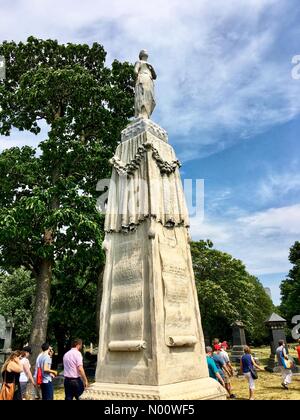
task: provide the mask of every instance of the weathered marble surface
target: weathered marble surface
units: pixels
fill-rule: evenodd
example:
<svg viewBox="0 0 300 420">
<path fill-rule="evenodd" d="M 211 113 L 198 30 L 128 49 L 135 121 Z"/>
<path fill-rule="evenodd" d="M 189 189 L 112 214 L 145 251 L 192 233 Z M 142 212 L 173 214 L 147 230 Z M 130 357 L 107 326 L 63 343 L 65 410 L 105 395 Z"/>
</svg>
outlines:
<svg viewBox="0 0 300 420">
<path fill-rule="evenodd" d="M 156 123 L 149 119 L 140 118 L 136 118 L 122 131 L 121 136 L 121 140 L 124 141 L 131 139 L 136 136 L 145 132 L 150 133 L 157 138 L 166 142 L 168 142 L 168 135 L 166 131 Z"/>
<path fill-rule="evenodd" d="M 221 386 L 218 386 L 217 382 L 210 378 L 202 378 L 200 379 L 172 384 L 155 386 L 150 386 L 123 384 L 103 383 L 96 383 L 85 392 L 85 399 L 94 400 L 220 400 L 225 399 L 224 392 Z"/>
<path fill-rule="evenodd" d="M 134 70 L 136 76 L 135 93 L 135 117 L 150 118 L 151 115 L 155 107 L 154 83 L 153 81 L 157 77 L 154 69 L 152 65 L 147 62 L 148 58 L 148 54 L 146 50 L 141 50 L 139 56 L 139 60 L 135 63 Z"/>
<path fill-rule="evenodd" d="M 145 131 L 119 144 L 114 156 L 111 160 L 113 167 L 106 213 L 105 226 L 106 232 L 126 232 L 134 230 L 140 223 L 150 217 L 167 227 L 180 226 L 189 227 L 189 219 L 179 172 L 180 163 L 177 159 L 173 149 L 170 145 L 153 134 L 153 130 L 148 130 L 149 125 L 145 125 Z"/>
<path fill-rule="evenodd" d="M 191 258 L 188 227 L 189 221 L 179 173 L 179 165 L 172 147 L 145 125 L 145 132 L 133 133 L 133 137 L 120 143 L 112 160 L 113 167 L 112 182 L 110 187 L 105 225 L 106 234 L 103 246 L 106 252 L 106 263 L 103 282 L 103 291 L 100 320 L 100 337 L 96 381 L 84 394 L 83 399 L 225 399 L 224 389 L 214 380 L 208 377 L 203 334 Z M 141 179 L 147 187 L 145 191 L 141 185 Z M 125 129 L 128 135 L 130 127 Z"/>
</svg>

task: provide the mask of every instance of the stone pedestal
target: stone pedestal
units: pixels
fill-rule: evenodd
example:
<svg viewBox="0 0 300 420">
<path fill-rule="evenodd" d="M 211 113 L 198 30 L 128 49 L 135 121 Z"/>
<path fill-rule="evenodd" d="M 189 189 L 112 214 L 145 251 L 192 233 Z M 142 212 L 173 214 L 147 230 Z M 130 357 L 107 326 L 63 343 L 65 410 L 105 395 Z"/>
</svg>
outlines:
<svg viewBox="0 0 300 420">
<path fill-rule="evenodd" d="M 232 324 L 233 338 L 233 344 L 231 354 L 231 360 L 234 362 L 239 363 L 242 356 L 243 356 L 244 352 L 244 347 L 247 345 L 245 335 L 244 326 L 242 322 L 240 321 L 236 321 L 236 322 Z"/>
<path fill-rule="evenodd" d="M 287 345 L 285 329 L 287 322 L 285 319 L 274 313 L 265 321 L 266 326 L 270 328 L 270 350 L 271 350 L 267 365 L 268 366 L 264 369 L 270 372 L 278 373 L 281 371 L 277 361 L 276 352 L 278 345 L 279 340 L 283 340 L 286 344 L 286 349 L 288 353 L 288 347 Z M 299 370 L 297 366 L 293 370 L 294 373 L 298 373 Z"/>
<path fill-rule="evenodd" d="M 104 383 L 95 383 L 86 391 L 83 399 L 96 400 L 215 400 L 226 399 L 223 389 L 211 378 L 202 378 L 202 379 L 187 381 L 164 385 L 153 385 L 155 386 L 140 385 Z"/>
<path fill-rule="evenodd" d="M 105 224 L 106 235 L 103 245 L 106 252 L 106 259 L 100 320 L 100 337 L 96 381 L 83 395 L 84 399 L 225 399 L 224 389 L 214 380 L 208 377 L 203 334 L 193 272 L 189 242 L 189 221 L 179 173 L 179 163 L 175 156 L 173 148 L 169 145 L 166 132 L 150 120 L 138 119 L 122 132 L 122 140 L 112 160 L 113 170 L 110 187 Z"/>
<path fill-rule="evenodd" d="M 267 366 L 265 370 L 276 373 L 280 372 L 280 368 L 278 366 L 278 362 L 276 356 L 276 348 L 277 350 L 279 340 L 283 340 L 286 344 L 286 348 L 288 352 L 288 349 L 286 339 L 285 328 L 287 323 L 285 319 L 274 313 L 264 322 L 269 329 L 270 333 L 270 350 L 271 350 Z"/>
</svg>

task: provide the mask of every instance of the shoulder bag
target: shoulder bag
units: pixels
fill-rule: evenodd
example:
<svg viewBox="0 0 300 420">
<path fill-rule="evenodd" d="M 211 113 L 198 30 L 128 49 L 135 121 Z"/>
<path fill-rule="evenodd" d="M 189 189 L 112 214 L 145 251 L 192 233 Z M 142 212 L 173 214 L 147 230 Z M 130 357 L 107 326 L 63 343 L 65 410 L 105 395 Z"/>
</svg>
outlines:
<svg viewBox="0 0 300 420">
<path fill-rule="evenodd" d="M 15 378 L 13 383 L 7 383 L 6 380 L 6 370 L 5 373 L 4 379 L 0 393 L 0 400 L 13 400 L 15 391 Z"/>
</svg>

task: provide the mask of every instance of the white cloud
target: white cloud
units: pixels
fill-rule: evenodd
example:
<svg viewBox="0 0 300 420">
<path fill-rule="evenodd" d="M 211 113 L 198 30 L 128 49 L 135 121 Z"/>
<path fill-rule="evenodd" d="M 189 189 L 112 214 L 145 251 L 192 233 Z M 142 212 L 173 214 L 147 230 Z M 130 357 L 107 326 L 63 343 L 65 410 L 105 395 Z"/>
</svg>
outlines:
<svg viewBox="0 0 300 420">
<path fill-rule="evenodd" d="M 184 158 L 191 159 L 223 149 L 245 137 L 249 137 L 270 127 L 290 120 L 300 113 L 300 84 L 291 78 L 290 60 L 282 61 L 278 54 L 276 41 L 282 34 L 281 20 L 291 18 L 287 11 L 292 4 L 275 0 L 214 0 L 191 0 L 187 3 L 180 0 L 155 0 L 144 2 L 112 0 L 108 2 L 89 0 L 82 2 L 78 0 L 21 0 L 13 2 L 3 1 L 0 20 L 0 39 L 23 39 L 32 34 L 41 37 L 57 38 L 62 42 L 102 42 L 109 53 L 108 59 L 118 58 L 122 60 L 135 61 L 140 48 L 146 47 L 150 53 L 150 58 L 158 72 L 157 90 L 158 104 L 154 118 L 170 132 L 171 140 L 184 144 L 188 140 L 194 154 L 185 153 Z M 226 132 L 226 139 L 220 140 Z"/>
<path fill-rule="evenodd" d="M 191 231 L 193 239 L 211 239 L 217 248 L 225 251 L 242 260 L 246 265 L 248 270 L 255 275 L 259 275 L 271 273 L 287 272 L 290 268 L 290 264 L 288 260 L 289 248 L 300 236 L 300 204 L 277 208 L 272 208 L 259 212 L 240 217 L 240 210 L 237 208 L 236 217 L 231 213 L 231 218 L 215 219 L 212 217 L 205 217 L 203 223 L 197 217 L 191 218 Z"/>
<path fill-rule="evenodd" d="M 293 192 L 300 191 L 300 175 L 298 167 L 297 169 L 292 169 L 287 172 L 279 173 L 269 172 L 263 180 L 259 183 L 257 190 L 257 195 L 262 203 L 270 202 L 289 195 Z M 299 167 L 298 162 L 297 165 Z"/>
<path fill-rule="evenodd" d="M 259 232 L 261 236 L 267 236 L 277 233 L 287 235 L 300 235 L 300 204 L 278 208 L 271 208 L 267 210 L 262 212 L 258 212 L 254 214 L 246 217 L 242 217 L 237 220 L 240 223 L 245 226 L 246 230 L 255 233 Z"/>
</svg>

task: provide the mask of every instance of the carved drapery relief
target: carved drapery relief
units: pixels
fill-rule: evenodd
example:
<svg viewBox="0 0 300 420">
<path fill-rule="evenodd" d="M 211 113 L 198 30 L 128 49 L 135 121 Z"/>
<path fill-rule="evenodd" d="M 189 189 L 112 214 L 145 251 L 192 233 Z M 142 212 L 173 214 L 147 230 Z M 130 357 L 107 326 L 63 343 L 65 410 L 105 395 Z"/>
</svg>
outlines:
<svg viewBox="0 0 300 420">
<path fill-rule="evenodd" d="M 179 162 L 176 158 L 173 148 L 167 143 L 160 141 L 147 131 L 125 142 L 120 143 L 112 160 L 113 168 L 106 211 L 105 232 L 126 232 L 134 230 L 144 220 L 152 218 L 168 227 L 177 226 L 189 227 L 189 219 L 179 172 Z"/>
<path fill-rule="evenodd" d="M 161 157 L 159 152 L 154 146 L 151 142 L 147 142 L 138 147 L 138 150 L 134 157 L 127 163 L 122 162 L 116 155 L 110 161 L 117 173 L 122 176 L 132 176 L 136 170 L 140 167 L 142 161 L 145 157 L 145 155 L 148 150 L 152 150 L 152 156 L 160 170 L 161 174 L 170 174 L 182 165 L 180 163 L 177 159 L 170 162 L 166 161 Z"/>
</svg>

